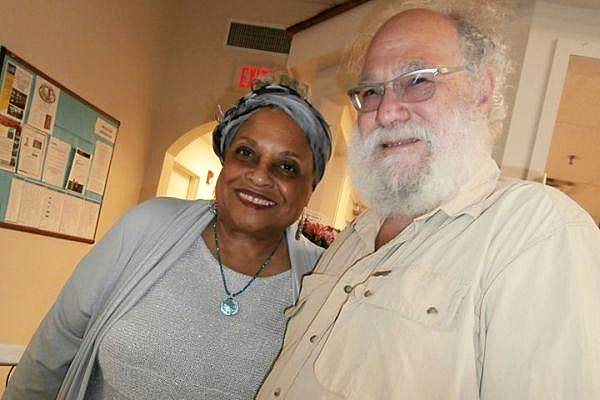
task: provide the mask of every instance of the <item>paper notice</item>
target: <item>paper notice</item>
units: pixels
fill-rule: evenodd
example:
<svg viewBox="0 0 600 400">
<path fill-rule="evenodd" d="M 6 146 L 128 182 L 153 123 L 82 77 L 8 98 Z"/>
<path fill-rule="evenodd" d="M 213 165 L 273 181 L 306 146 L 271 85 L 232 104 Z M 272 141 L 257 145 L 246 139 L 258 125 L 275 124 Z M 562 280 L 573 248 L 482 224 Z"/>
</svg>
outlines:
<svg viewBox="0 0 600 400">
<path fill-rule="evenodd" d="M 6 126 L 0 124 L 0 168 L 13 172 L 15 172 L 20 142 L 20 132 L 19 128 Z"/>
<path fill-rule="evenodd" d="M 83 194 L 88 180 L 91 161 L 91 155 L 80 149 L 76 148 L 67 183 L 67 190 L 80 194 Z"/>
<path fill-rule="evenodd" d="M 81 199 L 73 196 L 65 195 L 64 200 L 60 224 L 59 228 L 59 232 L 65 234 L 73 236 L 78 236 L 80 216 L 82 207 L 84 201 Z"/>
<path fill-rule="evenodd" d="M 113 126 L 104 120 L 98 117 L 95 126 L 95 134 L 108 140 L 112 143 L 114 143 L 116 138 L 117 128 Z"/>
<path fill-rule="evenodd" d="M 79 227 L 78 236 L 88 239 L 93 239 L 95 231 L 99 213 L 100 205 L 94 202 L 84 201 L 82 206 L 80 219 L 79 223 Z"/>
<path fill-rule="evenodd" d="M 106 182 L 112 155 L 112 147 L 102 142 L 98 141 L 96 143 L 90 175 L 88 182 L 88 186 L 87 190 L 102 195 L 104 192 Z"/>
<path fill-rule="evenodd" d="M 33 75 L 29 73 L 15 64 L 8 62 L 5 70 L 4 79 L 0 93 L 0 110 L 10 116 L 22 122 L 27 104 L 33 78 Z"/>
<path fill-rule="evenodd" d="M 18 215 L 17 219 L 17 223 L 24 226 L 37 227 L 41 218 L 42 206 L 42 195 L 45 188 L 37 185 L 26 182 L 24 182 L 23 187 Z"/>
<path fill-rule="evenodd" d="M 65 195 L 61 193 L 49 189 L 45 189 L 42 195 L 40 220 L 38 226 L 39 229 L 55 232 L 59 231 L 60 222 L 61 218 Z"/>
<path fill-rule="evenodd" d="M 16 222 L 18 217 L 19 210 L 21 206 L 21 199 L 23 190 L 23 186 L 25 182 L 21 180 L 13 178 L 11 182 L 11 186 L 9 198 L 5 215 L 5 220 L 9 222 Z"/>
<path fill-rule="evenodd" d="M 35 179 L 40 179 L 41 175 L 43 158 L 45 153 L 46 143 L 46 135 L 24 125 L 21 134 L 21 142 L 17 173 Z"/>
<path fill-rule="evenodd" d="M 38 76 L 36 79 L 35 88 L 33 95 L 32 102 L 28 118 L 28 124 L 33 126 L 47 133 L 51 134 L 54 125 L 59 96 L 60 96 L 60 89 L 42 78 Z"/>
<path fill-rule="evenodd" d="M 43 181 L 56 186 L 63 187 L 71 145 L 55 137 L 50 137 L 46 159 L 44 164 Z"/>
</svg>

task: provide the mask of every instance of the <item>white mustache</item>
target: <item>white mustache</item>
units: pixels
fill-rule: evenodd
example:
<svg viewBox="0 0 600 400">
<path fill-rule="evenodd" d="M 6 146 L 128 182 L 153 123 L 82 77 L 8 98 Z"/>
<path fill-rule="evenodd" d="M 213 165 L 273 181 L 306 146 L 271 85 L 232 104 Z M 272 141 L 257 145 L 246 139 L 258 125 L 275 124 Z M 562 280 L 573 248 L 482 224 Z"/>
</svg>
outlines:
<svg viewBox="0 0 600 400">
<path fill-rule="evenodd" d="M 484 159 L 490 158 L 493 141 L 486 118 L 473 112 L 466 112 L 462 110 L 440 115 L 439 121 L 410 121 L 387 128 L 380 127 L 368 133 L 362 134 L 358 129 L 354 131 L 349 153 L 349 161 L 352 183 L 362 201 L 382 215 L 402 215 L 417 216 L 434 208 L 453 195 L 464 182 L 471 177 Z M 407 140 L 419 140 L 426 144 L 427 154 L 421 154 L 422 159 L 407 165 L 402 164 L 405 153 L 387 153 L 382 146 L 386 143 L 397 142 Z"/>
<path fill-rule="evenodd" d="M 430 149 L 435 148 L 436 146 L 436 136 L 435 132 L 431 126 L 425 126 L 421 124 L 410 123 L 400 127 L 385 128 L 380 127 L 371 132 L 363 141 L 363 147 L 368 148 L 371 158 L 378 158 L 380 154 L 377 150 L 381 148 L 385 143 L 394 142 L 405 142 L 418 140 L 426 143 Z"/>
</svg>

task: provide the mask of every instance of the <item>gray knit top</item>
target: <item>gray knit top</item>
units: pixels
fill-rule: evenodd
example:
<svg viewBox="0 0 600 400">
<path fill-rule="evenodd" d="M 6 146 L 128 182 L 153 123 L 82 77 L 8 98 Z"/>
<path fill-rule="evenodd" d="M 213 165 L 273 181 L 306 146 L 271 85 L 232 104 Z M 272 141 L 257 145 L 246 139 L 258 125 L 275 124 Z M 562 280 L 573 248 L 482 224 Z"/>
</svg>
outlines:
<svg viewBox="0 0 600 400">
<path fill-rule="evenodd" d="M 88 398 L 94 400 L 112 399 L 116 400 L 127 399 L 161 400 L 168 399 L 252 399 L 270 368 L 281 348 L 287 318 L 283 315 L 283 310 L 293 304 L 291 271 L 264 278 L 257 278 L 246 291 L 236 297 L 239 303 L 239 311 L 234 317 L 221 314 L 219 303 L 225 296 L 217 262 L 202 240 L 198 240 L 154 285 L 136 305 L 110 327 L 100 343 L 95 370 L 88 391 Z M 235 292 L 244 286 L 251 277 L 224 268 L 229 290 Z"/>
</svg>

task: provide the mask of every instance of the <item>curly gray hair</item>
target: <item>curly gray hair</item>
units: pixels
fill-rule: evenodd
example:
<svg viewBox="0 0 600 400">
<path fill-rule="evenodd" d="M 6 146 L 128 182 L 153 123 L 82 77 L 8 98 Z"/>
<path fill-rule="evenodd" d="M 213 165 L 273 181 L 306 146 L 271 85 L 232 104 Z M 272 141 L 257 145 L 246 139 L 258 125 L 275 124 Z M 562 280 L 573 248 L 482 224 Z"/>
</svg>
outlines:
<svg viewBox="0 0 600 400">
<path fill-rule="evenodd" d="M 410 9 L 419 8 L 431 10 L 445 15 L 455 23 L 458 32 L 462 54 L 466 64 L 471 66 L 470 71 L 474 76 L 478 75 L 484 68 L 489 67 L 494 71 L 494 79 L 493 106 L 489 121 L 490 126 L 495 136 L 499 135 L 502 131 L 507 112 L 505 101 L 505 86 L 508 76 L 512 69 L 512 65 L 508 56 L 508 50 L 504 40 L 508 26 L 506 22 L 511 14 L 511 3 L 515 0 L 415 0 L 397 1 L 380 1 L 375 6 L 368 20 L 366 27 L 360 29 L 358 34 L 347 53 L 344 66 L 346 78 L 356 80 L 362 68 L 368 46 L 373 36 L 383 23 L 396 14 Z"/>
</svg>

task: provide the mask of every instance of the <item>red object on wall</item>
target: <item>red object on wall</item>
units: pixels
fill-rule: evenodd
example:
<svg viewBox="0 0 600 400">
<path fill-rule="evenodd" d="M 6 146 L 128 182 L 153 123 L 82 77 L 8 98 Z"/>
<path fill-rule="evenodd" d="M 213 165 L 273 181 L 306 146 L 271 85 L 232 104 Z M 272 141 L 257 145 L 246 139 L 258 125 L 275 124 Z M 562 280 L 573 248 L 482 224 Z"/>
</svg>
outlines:
<svg viewBox="0 0 600 400">
<path fill-rule="evenodd" d="M 258 79 L 265 78 L 269 76 L 271 72 L 269 68 L 263 67 L 257 67 L 246 65 L 247 66 L 242 66 L 238 82 L 238 89 L 249 90 L 252 88 L 252 83 L 254 79 Z"/>
</svg>

